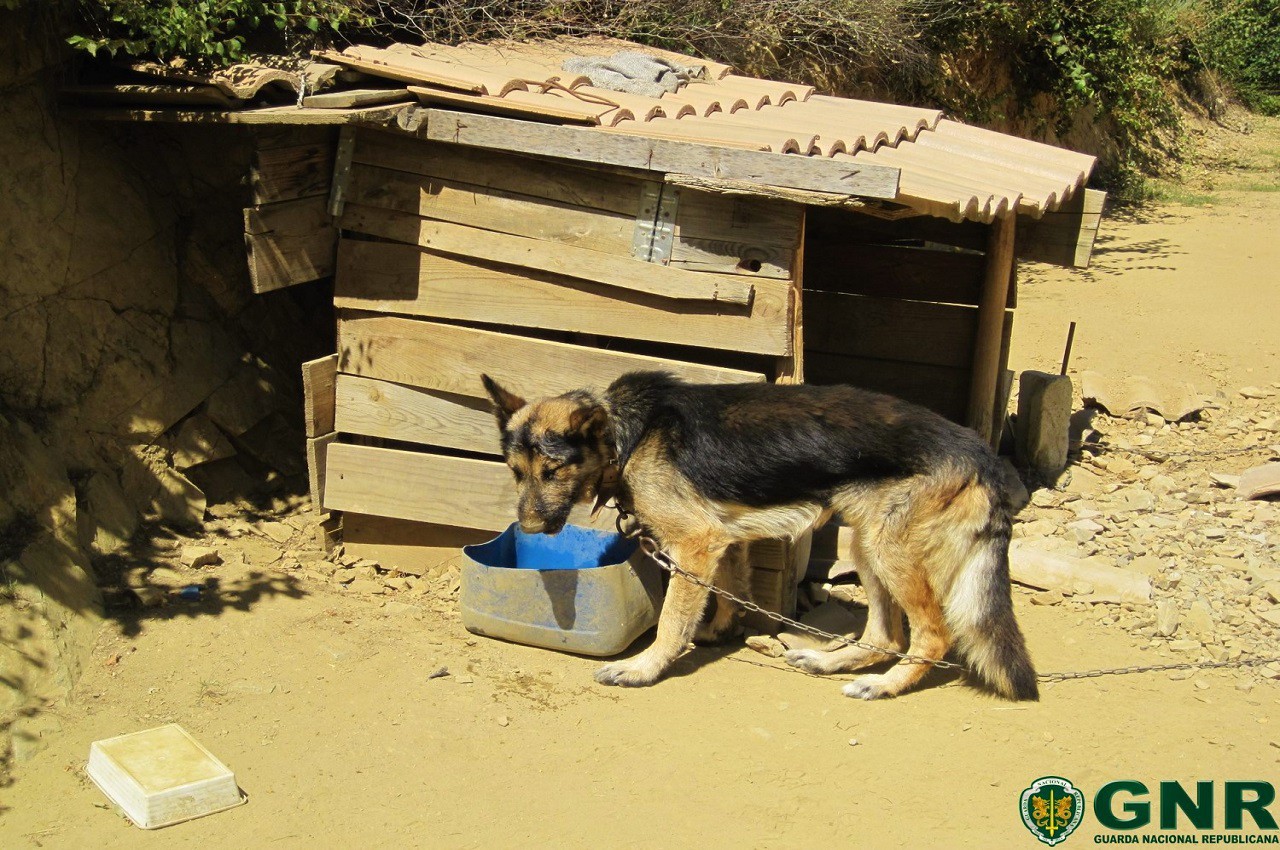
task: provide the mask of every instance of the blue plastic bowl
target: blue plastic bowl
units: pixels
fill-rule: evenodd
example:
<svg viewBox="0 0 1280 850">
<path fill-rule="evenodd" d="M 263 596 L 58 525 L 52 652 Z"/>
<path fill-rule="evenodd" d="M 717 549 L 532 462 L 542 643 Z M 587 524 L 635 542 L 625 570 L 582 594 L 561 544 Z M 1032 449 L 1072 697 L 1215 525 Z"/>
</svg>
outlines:
<svg viewBox="0 0 1280 850">
<path fill-rule="evenodd" d="M 622 652 L 641 634 L 656 623 L 661 601 L 661 582 L 657 566 L 639 550 L 636 542 L 612 533 L 568 525 L 557 535 L 525 534 L 514 523 L 493 541 L 464 547 L 460 600 L 463 624 L 470 632 L 520 643 L 588 655 L 607 656 Z"/>
</svg>

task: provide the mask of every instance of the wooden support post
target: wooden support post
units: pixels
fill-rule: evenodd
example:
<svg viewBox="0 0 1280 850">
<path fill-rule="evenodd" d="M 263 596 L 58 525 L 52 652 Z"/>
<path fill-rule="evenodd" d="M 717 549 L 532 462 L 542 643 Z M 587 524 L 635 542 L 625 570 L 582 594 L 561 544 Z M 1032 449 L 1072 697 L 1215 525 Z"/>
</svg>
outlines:
<svg viewBox="0 0 1280 850">
<path fill-rule="evenodd" d="M 992 223 L 988 239 L 986 267 L 978 312 L 976 340 L 973 355 L 967 423 L 985 440 L 992 443 L 999 435 L 994 421 L 994 407 L 1000 373 L 1003 367 L 1001 356 L 1005 313 L 1015 260 L 1014 247 L 1016 215 L 1011 213 L 996 218 Z"/>
</svg>

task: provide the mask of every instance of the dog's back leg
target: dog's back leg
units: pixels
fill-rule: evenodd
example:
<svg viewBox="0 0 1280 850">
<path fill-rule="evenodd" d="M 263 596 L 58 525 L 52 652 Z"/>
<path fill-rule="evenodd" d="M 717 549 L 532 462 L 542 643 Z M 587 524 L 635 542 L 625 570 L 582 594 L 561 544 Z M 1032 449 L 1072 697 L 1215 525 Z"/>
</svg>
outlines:
<svg viewBox="0 0 1280 850">
<path fill-rule="evenodd" d="M 862 534 L 858 534 L 851 553 L 859 567 L 859 577 L 868 598 L 868 621 L 861 636 L 851 634 L 846 636 L 873 646 L 902 651 L 905 647 L 902 619 L 903 612 L 879 578 L 875 569 L 868 567 L 874 555 L 861 545 Z M 784 658 L 791 665 L 808 672 L 825 675 L 862 669 L 880 663 L 892 660 L 893 656 L 854 646 L 844 646 L 834 650 L 800 649 L 786 651 Z"/>
<path fill-rule="evenodd" d="M 923 570 L 908 548 L 883 559 L 889 561 L 879 577 L 906 613 L 910 631 L 910 641 L 906 651 L 911 655 L 931 659 L 942 659 L 950 648 L 951 640 L 939 602 Z M 917 684 L 931 668 L 931 664 L 901 660 L 885 673 L 864 675 L 845 685 L 842 690 L 847 696 L 870 700 L 898 695 Z"/>
<path fill-rule="evenodd" d="M 607 664 L 598 670 L 594 677 L 602 684 L 640 687 L 655 683 L 682 653 L 694 636 L 704 611 L 709 593 L 707 589 L 679 576 L 671 576 L 659 619 L 657 633 L 653 644 L 632 658 Z M 729 546 L 728 542 L 700 536 L 683 540 L 668 547 L 671 555 L 682 568 L 705 581 L 710 581 Z"/>
<path fill-rule="evenodd" d="M 712 580 L 714 585 L 740 598 L 751 600 L 750 569 L 747 544 L 739 543 L 729 547 L 722 558 Z M 733 635 L 740 621 L 738 616 L 742 609 L 739 604 L 717 595 L 712 598 L 710 603 L 714 608 L 714 614 L 710 620 L 699 625 L 694 641 L 701 643 L 714 643 Z"/>
</svg>

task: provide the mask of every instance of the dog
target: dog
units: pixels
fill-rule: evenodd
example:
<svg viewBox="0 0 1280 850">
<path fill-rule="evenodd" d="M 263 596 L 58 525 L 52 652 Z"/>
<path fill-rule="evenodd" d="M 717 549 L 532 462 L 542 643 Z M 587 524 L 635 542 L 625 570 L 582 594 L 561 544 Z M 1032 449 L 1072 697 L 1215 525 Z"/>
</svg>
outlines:
<svg viewBox="0 0 1280 850">
<path fill-rule="evenodd" d="M 1008 556 L 1011 526 L 1009 498 L 997 458 L 975 433 L 928 410 L 893 397 L 841 385 L 691 385 L 663 372 L 632 372 L 619 377 L 602 395 L 583 389 L 529 403 L 484 375 L 481 380 L 494 405 L 502 453 L 516 480 L 518 521 L 525 532 L 555 534 L 564 527 L 574 504 L 592 502 L 611 491 L 685 571 L 741 597 L 750 598 L 745 544 L 759 539 L 794 538 L 836 516 L 854 531 L 854 558 L 870 607 L 861 642 L 938 661 L 954 646 L 977 676 L 998 694 L 1013 701 L 1038 699 L 1037 677 L 1012 608 Z M 594 676 L 605 685 L 648 686 L 659 680 L 693 639 L 715 640 L 734 630 L 740 607 L 716 596 L 714 614 L 708 608 L 708 590 L 674 576 L 669 583 L 653 644 L 633 657 L 608 663 Z M 845 646 L 834 650 L 796 649 L 784 654 L 788 664 L 816 675 L 859 670 L 894 660 L 894 656 L 861 647 Z M 861 675 L 843 687 L 845 695 L 865 699 L 897 696 L 917 684 L 932 665 L 900 661 L 882 673 Z M 904 635 L 903 612 L 908 619 L 909 643 Z"/>
</svg>

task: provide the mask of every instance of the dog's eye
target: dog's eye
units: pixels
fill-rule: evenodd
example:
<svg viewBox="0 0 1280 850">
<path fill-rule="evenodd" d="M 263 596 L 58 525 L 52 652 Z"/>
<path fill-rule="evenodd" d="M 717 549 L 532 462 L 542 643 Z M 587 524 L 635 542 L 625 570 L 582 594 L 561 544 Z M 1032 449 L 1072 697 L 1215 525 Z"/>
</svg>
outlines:
<svg viewBox="0 0 1280 850">
<path fill-rule="evenodd" d="M 544 481 L 550 481 L 554 479 L 556 473 L 561 467 L 557 466 L 555 467 L 545 467 L 542 471 L 541 476 Z"/>
<path fill-rule="evenodd" d="M 522 483 L 524 479 L 525 474 L 519 470 L 513 470 L 514 476 L 517 483 Z"/>
</svg>

